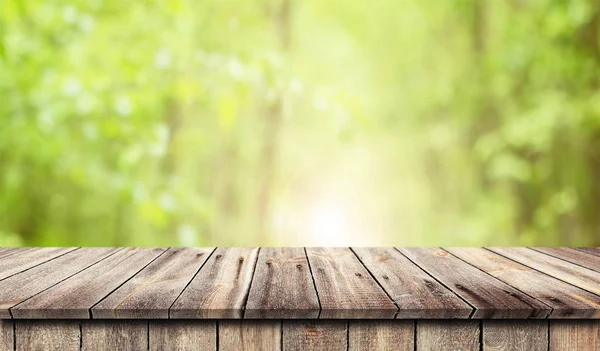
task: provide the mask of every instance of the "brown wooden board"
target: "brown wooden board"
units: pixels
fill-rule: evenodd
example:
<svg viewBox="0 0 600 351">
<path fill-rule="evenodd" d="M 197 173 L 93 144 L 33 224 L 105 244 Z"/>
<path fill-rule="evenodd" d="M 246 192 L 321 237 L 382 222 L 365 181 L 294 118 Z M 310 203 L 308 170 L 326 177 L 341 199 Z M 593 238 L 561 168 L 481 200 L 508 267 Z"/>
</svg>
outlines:
<svg viewBox="0 0 600 351">
<path fill-rule="evenodd" d="M 348 347 L 347 343 L 348 323 L 345 321 L 306 320 L 303 321 L 283 321 L 283 350 L 288 351 L 319 350 L 338 351 L 346 351 Z"/>
<path fill-rule="evenodd" d="M 35 320 L 31 321 L 28 320 L 24 321 L 15 321 L 16 351 L 47 350 L 74 351 L 80 351 L 80 325 L 79 321 L 51 320 L 45 321 Z"/>
<path fill-rule="evenodd" d="M 83 320 L 81 327 L 82 351 L 112 351 L 116 350 L 123 351 L 136 351 L 148 349 L 148 321 L 140 320 Z"/>
<path fill-rule="evenodd" d="M 458 350 L 465 351 L 480 351 L 480 326 L 478 321 L 440 320 L 418 320 L 416 330 L 417 334 L 416 351 L 454 351 Z"/>
<path fill-rule="evenodd" d="M 538 320 L 534 321 L 512 320 L 503 321 L 495 320 L 484 320 L 482 323 L 482 334 L 483 350 L 490 351 L 548 351 L 548 321 L 544 321 Z"/>
<path fill-rule="evenodd" d="M 243 318 L 243 308 L 247 298 L 258 254 L 259 248 L 218 248 L 186 288 L 170 309 L 170 318 Z"/>
<path fill-rule="evenodd" d="M 446 250 L 454 255 L 487 273 L 548 305 L 553 308 L 549 318 L 600 318 L 600 296 L 596 295 L 535 270 L 497 254 L 482 248 L 447 248 Z"/>
<path fill-rule="evenodd" d="M 0 281 L 0 318 L 11 318 L 9 309 L 48 288 L 62 281 L 96 263 L 120 250 L 120 248 L 97 248 L 85 250 L 77 249 L 66 254 Z"/>
<path fill-rule="evenodd" d="M 507 284 L 496 279 L 443 250 L 434 248 L 403 248 L 399 250 L 410 259 L 476 308 L 472 318 L 488 319 L 503 318 L 545 318 L 550 314 L 551 310 L 548 306 L 528 296 Z"/>
<path fill-rule="evenodd" d="M 0 350 L 14 350 L 14 322 L 11 320 L 0 320 Z"/>
<path fill-rule="evenodd" d="M 76 249 L 77 248 L 27 248 L 17 253 L 0 258 L 0 280 L 4 279 L 18 273 L 35 266 L 67 253 Z"/>
<path fill-rule="evenodd" d="M 22 247 L 4 247 L 0 248 L 0 258 L 6 257 L 11 255 L 19 253 L 25 251 L 29 250 L 32 248 Z"/>
<path fill-rule="evenodd" d="M 357 321 L 353 320 L 349 322 L 348 341 L 348 351 L 366 351 L 389 350 L 414 350 L 414 339 L 415 321 L 407 321 L 383 320 L 375 321 L 371 320 L 365 321 Z"/>
<path fill-rule="evenodd" d="M 469 318 L 473 308 L 466 303 L 450 290 L 438 282 L 393 248 L 352 248 L 361 261 L 394 301 L 399 308 L 396 318 L 408 319 L 431 318 Z"/>
<path fill-rule="evenodd" d="M 594 293 L 600 294 L 600 273 L 588 269 L 572 263 L 526 248 L 519 248 L 515 247 L 511 248 L 492 247 L 487 249 L 509 258 L 551 276 L 577 286 Z"/>
<path fill-rule="evenodd" d="M 550 332 L 549 351 L 596 351 L 600 350 L 600 321 L 592 320 L 564 321 L 555 320 L 550 322 L 549 334 Z"/>
<path fill-rule="evenodd" d="M 244 320 L 242 321 L 230 320 L 228 321 L 219 321 L 218 325 L 219 345 L 219 350 L 233 350 L 256 351 L 277 351 L 281 350 L 281 321 L 255 320 Z"/>
<path fill-rule="evenodd" d="M 146 319 L 169 318 L 169 308 L 205 262 L 215 248 L 171 248 L 147 266 L 91 309 L 93 319 L 110 319 L 119 318 Z"/>
<path fill-rule="evenodd" d="M 597 272 L 600 272 L 600 257 L 593 254 L 571 248 L 559 247 L 534 247 L 533 250 L 547 254 L 584 267 L 588 268 Z"/>
<path fill-rule="evenodd" d="M 149 349 L 155 351 L 177 350 L 178 351 L 215 351 L 217 348 L 217 332 L 216 321 L 194 320 L 149 320 Z"/>
<path fill-rule="evenodd" d="M 126 248 L 108 257 L 87 269 L 82 271 L 33 297 L 10 309 L 14 318 L 43 318 L 47 319 L 58 318 L 67 319 L 71 318 L 84 319 L 90 318 L 90 309 L 99 301 L 134 275 L 162 253 L 166 249 L 154 248 Z M 80 249 L 84 250 L 95 250 L 93 249 Z"/>
<path fill-rule="evenodd" d="M 244 318 L 267 318 L 300 319 L 317 318 L 319 314 L 319 304 L 304 249 L 300 248 L 262 248 L 257 263 L 245 310 Z"/>
<path fill-rule="evenodd" d="M 600 247 L 577 247 L 573 249 L 575 249 L 581 251 L 598 256 L 600 256 Z"/>
<path fill-rule="evenodd" d="M 394 318 L 398 308 L 373 278 L 350 249 L 346 248 L 306 248 L 307 253 L 321 306 L 320 318 L 326 319 L 355 318 L 364 318 L 389 319 Z"/>
</svg>

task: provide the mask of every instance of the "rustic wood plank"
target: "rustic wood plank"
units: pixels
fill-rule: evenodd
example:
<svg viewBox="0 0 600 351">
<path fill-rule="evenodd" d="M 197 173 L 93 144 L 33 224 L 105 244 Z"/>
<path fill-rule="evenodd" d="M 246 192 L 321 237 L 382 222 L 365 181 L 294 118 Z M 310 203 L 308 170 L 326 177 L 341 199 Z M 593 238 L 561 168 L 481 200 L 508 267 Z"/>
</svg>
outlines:
<svg viewBox="0 0 600 351">
<path fill-rule="evenodd" d="M 548 351 L 548 321 L 522 320 L 509 320 L 505 321 L 493 320 L 484 320 L 482 323 L 482 332 L 483 350 L 488 351 Z"/>
<path fill-rule="evenodd" d="M 588 268 L 597 272 L 600 272 L 600 257 L 592 254 L 571 248 L 561 247 L 533 247 L 532 249 L 563 260 Z"/>
<path fill-rule="evenodd" d="M 283 350 L 288 351 L 316 350 L 341 351 L 347 350 L 347 339 L 348 325 L 347 321 L 340 321 L 308 320 L 303 321 L 283 321 Z"/>
<path fill-rule="evenodd" d="M 0 281 L 0 318 L 11 318 L 9 309 L 46 289 L 83 270 L 99 261 L 120 250 L 119 248 L 96 248 L 84 250 L 78 249 L 66 254 Z"/>
<path fill-rule="evenodd" d="M 116 350 L 123 351 L 133 351 L 146 350 L 148 347 L 148 321 L 142 320 L 82 320 L 81 331 L 82 351 L 112 351 Z"/>
<path fill-rule="evenodd" d="M 288 319 L 317 318 L 319 314 L 319 304 L 304 249 L 300 248 L 262 248 L 259 255 L 245 310 L 244 318 L 279 318 Z"/>
<path fill-rule="evenodd" d="M 401 252 L 414 262 L 475 307 L 475 311 L 472 318 L 490 319 L 501 318 L 544 318 L 552 311 L 548 306 L 526 295 L 507 284 L 494 278 L 441 249 L 431 248 L 401 248 Z"/>
<path fill-rule="evenodd" d="M 254 320 L 252 321 L 247 320 L 241 321 L 234 321 L 219 321 L 218 329 L 219 341 L 218 350 L 268 351 L 281 350 L 281 321 Z"/>
<path fill-rule="evenodd" d="M 349 330 L 348 339 L 348 350 L 353 351 L 400 350 L 414 350 L 414 338 L 415 322 L 406 320 L 400 321 L 384 320 L 374 321 L 370 320 L 368 321 L 350 321 L 348 326 Z"/>
<path fill-rule="evenodd" d="M 433 278 L 393 248 L 353 248 L 358 257 L 396 303 L 399 308 L 396 318 L 410 319 L 431 318 L 469 318 L 473 309 L 456 295 Z"/>
<path fill-rule="evenodd" d="M 454 351 L 458 350 L 465 351 L 480 351 L 480 333 L 479 322 L 475 321 L 445 320 L 419 320 L 417 323 L 417 351 Z"/>
<path fill-rule="evenodd" d="M 31 248 L 25 247 L 3 247 L 1 248 L 0 249 L 0 258 L 6 257 L 12 255 L 28 250 L 32 249 Z"/>
<path fill-rule="evenodd" d="M 307 248 L 306 250 L 311 267 L 313 276 L 321 306 L 320 318 L 326 319 L 363 318 L 389 319 L 394 318 L 397 308 L 392 301 L 373 278 L 349 248 Z"/>
<path fill-rule="evenodd" d="M 170 318 L 242 318 L 244 306 L 250 286 L 259 249 L 255 248 L 218 248 L 172 306 L 170 310 Z"/>
<path fill-rule="evenodd" d="M 549 318 L 600 318 L 600 296 L 596 295 L 530 268 L 492 252 L 482 248 L 446 248 L 447 251 L 476 267 L 504 282 L 535 298 L 553 308 Z"/>
<path fill-rule="evenodd" d="M 27 248 L 18 252 L 18 253 L 10 255 L 0 258 L 0 280 L 4 279 L 18 273 L 35 266 L 67 253 L 76 249 L 77 248 Z"/>
<path fill-rule="evenodd" d="M 527 248 L 521 248 L 515 247 L 511 248 L 493 247 L 488 249 L 501 255 L 521 263 L 527 266 L 564 281 L 577 286 L 594 293 L 600 294 L 600 273 L 599 273 L 552 256 L 546 255 Z"/>
<path fill-rule="evenodd" d="M 151 263 L 99 303 L 92 310 L 92 316 L 96 319 L 130 318 L 135 319 L 169 318 L 169 308 L 205 262 L 215 248 L 171 248 Z"/>
<path fill-rule="evenodd" d="M 10 320 L 0 320 L 0 350 L 14 350 L 14 321 Z"/>
<path fill-rule="evenodd" d="M 217 349 L 217 332 L 216 321 L 194 320 L 149 320 L 149 349 L 159 351 L 173 350 L 174 351 L 213 351 Z"/>
<path fill-rule="evenodd" d="M 600 256 L 600 247 L 576 247 L 574 249 L 591 254 L 596 256 Z"/>
<path fill-rule="evenodd" d="M 29 320 L 25 321 L 15 321 L 16 333 L 16 350 L 20 351 L 41 350 L 76 351 L 80 350 L 80 325 L 79 321 L 64 321 L 54 320 L 50 321 L 34 320 Z"/>
<path fill-rule="evenodd" d="M 87 269 L 82 271 L 35 296 L 10 309 L 14 318 L 42 318 L 46 319 L 59 318 L 71 318 L 86 319 L 90 318 L 90 309 L 98 302 L 161 254 L 166 249 L 154 248 L 126 248 L 108 257 Z M 80 249 L 87 251 L 92 249 Z"/>
<path fill-rule="evenodd" d="M 574 350 L 581 351 L 596 351 L 600 350 L 600 321 L 594 320 L 585 320 L 569 321 L 555 320 L 550 322 L 550 351 L 570 351 Z"/>
</svg>

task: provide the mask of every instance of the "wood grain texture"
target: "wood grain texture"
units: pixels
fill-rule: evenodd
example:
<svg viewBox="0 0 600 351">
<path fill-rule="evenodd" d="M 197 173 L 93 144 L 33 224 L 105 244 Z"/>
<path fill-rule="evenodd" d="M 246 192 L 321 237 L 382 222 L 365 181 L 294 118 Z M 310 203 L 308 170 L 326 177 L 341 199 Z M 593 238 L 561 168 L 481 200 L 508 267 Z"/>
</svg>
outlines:
<svg viewBox="0 0 600 351">
<path fill-rule="evenodd" d="M 79 321 L 60 321 L 56 320 L 50 321 L 29 320 L 25 321 L 15 321 L 16 335 L 16 351 L 44 350 L 67 351 L 76 351 L 80 350 L 80 325 Z"/>
<path fill-rule="evenodd" d="M 14 325 L 14 321 L 10 320 L 0 320 L 0 350 L 14 350 L 14 330 L 13 332 Z"/>
<path fill-rule="evenodd" d="M 218 248 L 172 306 L 170 310 L 170 318 L 242 318 L 244 306 L 250 286 L 259 249 L 255 248 Z"/>
<path fill-rule="evenodd" d="M 317 318 L 319 314 L 319 304 L 304 249 L 300 248 L 262 248 L 257 263 L 245 310 L 244 318 L 277 318 L 290 319 Z"/>
<path fill-rule="evenodd" d="M 94 248 L 96 249 L 86 250 L 77 249 L 66 254 L 0 281 L 0 318 L 12 318 L 8 309 L 14 306 L 90 266 L 116 252 L 122 249 L 117 248 Z"/>
<path fill-rule="evenodd" d="M 600 294 L 600 273 L 591 270 L 555 257 L 543 254 L 527 248 L 521 248 L 515 247 L 509 248 L 493 247 L 488 249 L 504 256 L 556 278 L 577 286 L 594 293 Z"/>
<path fill-rule="evenodd" d="M 530 320 L 526 321 L 520 320 L 498 321 L 483 320 L 482 325 L 482 332 L 483 350 L 488 351 L 548 351 L 548 321 L 536 321 Z"/>
<path fill-rule="evenodd" d="M 574 249 L 591 254 L 598 256 L 600 256 L 600 247 L 576 247 Z"/>
<path fill-rule="evenodd" d="M 82 341 L 82 351 L 112 351 L 116 350 L 123 351 L 133 351 L 146 350 L 148 347 L 148 321 L 140 320 L 84 320 L 81 325 Z"/>
<path fill-rule="evenodd" d="M 320 318 L 327 319 L 362 318 L 393 319 L 398 309 L 369 273 L 350 249 L 346 248 L 307 248 L 306 250 L 311 267 L 321 307 Z"/>
<path fill-rule="evenodd" d="M 455 294 L 438 282 L 393 248 L 352 248 L 358 257 L 395 302 L 399 309 L 396 318 L 409 319 L 432 318 L 469 318 L 473 309 Z"/>
<path fill-rule="evenodd" d="M 417 351 L 480 351 L 480 330 L 478 321 L 470 321 L 448 320 L 439 321 L 427 320 L 419 320 L 417 323 Z"/>
<path fill-rule="evenodd" d="M 447 251 L 476 267 L 546 304 L 553 308 L 549 318 L 600 318 L 600 296 L 596 295 L 552 277 L 482 248 L 446 248 Z"/>
<path fill-rule="evenodd" d="M 110 319 L 117 318 L 148 319 L 169 318 L 169 308 L 205 262 L 215 248 L 171 248 L 143 269 L 137 274 L 95 306 L 92 310 L 93 319 Z"/>
<path fill-rule="evenodd" d="M 69 252 L 75 250 L 76 248 L 49 248 L 27 248 L 19 251 L 17 254 L 13 254 L 0 258 L 0 280 L 4 279 L 18 273 Z"/>
<path fill-rule="evenodd" d="M 90 309 L 99 301 L 134 275 L 164 251 L 164 249 L 154 248 L 127 248 L 117 252 L 85 270 L 59 283 L 11 309 L 13 318 L 44 318 L 48 319 L 57 318 L 69 318 L 86 319 L 90 318 Z M 91 249 L 80 249 L 86 251 Z"/>
<path fill-rule="evenodd" d="M 380 320 L 378 321 L 350 321 L 348 326 L 349 330 L 348 335 L 348 350 L 353 351 L 367 351 L 410 350 L 414 350 L 414 337 L 415 321 L 408 321 Z"/>
<path fill-rule="evenodd" d="M 550 325 L 550 344 L 549 351 L 570 351 L 574 350 L 581 351 L 596 351 L 600 350 L 600 321 L 592 320 L 564 321 L 553 320 L 555 321 L 549 321 Z"/>
<path fill-rule="evenodd" d="M 534 247 L 533 250 L 544 253 L 551 256 L 556 257 L 575 264 L 588 268 L 597 272 L 600 272 L 600 257 L 590 253 L 578 250 L 572 248 L 560 247 Z"/>
<path fill-rule="evenodd" d="M 238 321 L 231 320 L 229 321 L 219 321 L 218 327 L 219 343 L 218 350 L 233 350 L 256 351 L 276 351 L 281 350 L 281 321 L 251 320 Z"/>
<path fill-rule="evenodd" d="M 16 254 L 30 249 L 32 248 L 22 247 L 3 247 L 1 248 L 0 249 L 0 258 L 6 257 L 11 255 Z"/>
<path fill-rule="evenodd" d="M 283 321 L 283 350 L 288 351 L 316 350 L 341 351 L 347 350 L 347 329 L 348 323 L 344 321 L 305 320 L 307 321 Z"/>
<path fill-rule="evenodd" d="M 217 332 L 216 321 L 192 320 L 151 320 L 149 323 L 149 349 L 157 351 L 213 351 L 217 349 Z"/>
<path fill-rule="evenodd" d="M 401 248 L 401 252 L 414 262 L 475 307 L 475 311 L 472 318 L 488 319 L 505 318 L 544 318 L 550 314 L 551 310 L 548 306 L 526 295 L 507 284 L 496 279 L 441 249 L 429 248 Z"/>
</svg>

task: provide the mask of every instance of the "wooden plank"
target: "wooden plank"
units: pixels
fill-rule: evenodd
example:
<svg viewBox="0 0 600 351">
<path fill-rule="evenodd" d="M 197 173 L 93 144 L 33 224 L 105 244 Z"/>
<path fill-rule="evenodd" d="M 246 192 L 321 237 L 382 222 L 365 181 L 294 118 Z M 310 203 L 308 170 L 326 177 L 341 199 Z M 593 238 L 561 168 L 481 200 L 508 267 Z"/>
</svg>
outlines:
<svg viewBox="0 0 600 351">
<path fill-rule="evenodd" d="M 366 321 L 349 321 L 348 350 L 353 351 L 399 350 L 414 350 L 414 337 L 415 321 L 400 321 L 384 320 L 374 321 L 370 320 Z"/>
<path fill-rule="evenodd" d="M 596 256 L 596 255 L 571 248 L 559 247 L 534 247 L 533 250 L 544 253 L 551 256 L 556 257 L 569 262 L 588 268 L 597 272 L 600 272 L 600 257 Z"/>
<path fill-rule="evenodd" d="M 1 248 L 0 249 L 0 258 L 6 257 L 12 255 L 28 250 L 32 249 L 31 248 L 23 247 L 3 247 Z"/>
<path fill-rule="evenodd" d="M 482 332 L 483 350 L 488 351 L 548 351 L 548 321 L 520 320 L 509 320 L 505 321 L 493 320 L 484 320 L 482 323 Z"/>
<path fill-rule="evenodd" d="M 218 330 L 219 350 L 272 351 L 281 350 L 281 321 L 256 320 L 250 321 L 234 321 L 219 321 Z"/>
<path fill-rule="evenodd" d="M 56 318 L 71 318 L 86 319 L 90 318 L 90 309 L 98 302 L 148 264 L 166 249 L 156 248 L 126 248 L 112 255 L 83 271 L 57 284 L 37 295 L 10 309 L 14 318 L 26 318 L 30 319 L 37 318 L 49 319 Z M 86 251 L 91 249 L 80 249 Z"/>
<path fill-rule="evenodd" d="M 14 321 L 10 320 L 0 320 L 0 350 L 14 350 Z"/>
<path fill-rule="evenodd" d="M 131 351 L 146 350 L 148 347 L 148 322 L 143 320 L 129 320 L 125 321 L 117 320 L 86 320 L 82 322 L 81 328 L 82 351 L 111 351 L 115 350 L 124 351 Z"/>
<path fill-rule="evenodd" d="M 168 250 L 120 287 L 109 295 L 92 309 L 92 316 L 96 319 L 130 318 L 135 319 L 169 318 L 169 308 L 205 262 L 215 248 L 173 248 Z"/>
<path fill-rule="evenodd" d="M 319 314 L 319 304 L 304 249 L 300 248 L 262 248 L 259 255 L 245 310 L 244 318 L 277 318 L 288 319 L 317 318 Z"/>
<path fill-rule="evenodd" d="M 34 267 L 26 271 L 22 272 L 0 281 L 0 318 L 11 318 L 9 309 L 14 306 L 90 266 L 116 252 L 122 249 L 117 248 L 95 248 L 85 250 L 77 249 L 57 258 Z"/>
<path fill-rule="evenodd" d="M 414 262 L 476 308 L 472 318 L 490 319 L 503 318 L 544 318 L 552 311 L 548 306 L 526 295 L 507 284 L 494 278 L 441 249 L 431 248 L 401 248 L 401 252 Z"/>
<path fill-rule="evenodd" d="M 218 248 L 172 306 L 170 310 L 170 318 L 242 318 L 244 306 L 250 286 L 259 249 L 255 248 Z"/>
<path fill-rule="evenodd" d="M 395 315 L 398 309 L 349 248 L 307 248 L 306 250 L 311 267 L 313 276 L 321 306 L 320 318 L 329 319 L 362 318 L 392 319 Z"/>
<path fill-rule="evenodd" d="M 578 248 L 574 248 L 574 249 L 591 254 L 596 256 L 600 256 L 600 247 L 576 247 Z"/>
<path fill-rule="evenodd" d="M 175 350 L 180 351 L 213 351 L 217 349 L 217 332 L 216 321 L 192 320 L 149 320 L 149 349 L 159 351 Z"/>
<path fill-rule="evenodd" d="M 49 248 L 27 248 L 18 252 L 18 253 L 0 258 L 0 280 L 4 279 L 18 273 L 35 266 L 67 253 L 76 249 L 76 248 Z"/>
<path fill-rule="evenodd" d="M 358 257 L 395 302 L 399 309 L 396 318 L 410 319 L 429 318 L 469 318 L 473 309 L 455 294 L 438 282 L 393 248 L 352 248 Z"/>
<path fill-rule="evenodd" d="M 600 296 L 591 293 L 552 277 L 482 248 L 446 248 L 447 251 L 476 267 L 504 282 L 535 298 L 553 308 L 549 318 L 600 318 Z"/>
<path fill-rule="evenodd" d="M 600 350 L 600 321 L 594 320 L 585 320 L 569 321 L 555 320 L 550 322 L 550 351 L 569 351 L 573 350 L 582 351 L 596 351 Z"/>
<path fill-rule="evenodd" d="M 521 263 L 527 266 L 564 281 L 577 286 L 594 293 L 600 294 L 600 273 L 588 269 L 560 259 L 547 255 L 543 254 L 527 248 L 521 248 L 515 247 L 511 248 L 493 247 L 488 249 L 501 255 Z"/>
<path fill-rule="evenodd" d="M 454 351 L 458 350 L 465 351 L 480 351 L 480 333 L 479 322 L 475 321 L 445 320 L 419 320 L 417 323 L 417 351 Z"/>
<path fill-rule="evenodd" d="M 15 321 L 16 347 L 16 351 L 43 350 L 80 351 L 80 325 L 79 321 L 63 321 L 55 320 L 51 321 L 33 320 Z"/>
<path fill-rule="evenodd" d="M 316 350 L 341 351 L 347 350 L 347 321 L 303 320 L 305 321 L 283 321 L 283 350 L 288 351 Z"/>
</svg>

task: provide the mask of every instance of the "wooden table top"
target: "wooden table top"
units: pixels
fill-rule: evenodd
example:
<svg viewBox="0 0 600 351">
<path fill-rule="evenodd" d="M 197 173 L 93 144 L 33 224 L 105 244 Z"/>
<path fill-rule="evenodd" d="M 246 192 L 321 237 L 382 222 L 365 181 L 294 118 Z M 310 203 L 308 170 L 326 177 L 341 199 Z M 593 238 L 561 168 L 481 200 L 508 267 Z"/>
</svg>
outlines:
<svg viewBox="0 0 600 351">
<path fill-rule="evenodd" d="M 600 318 L 600 248 L 386 248 L 0 248 L 0 318 L 7 319 L 270 319 L 489 319 Z"/>
</svg>

